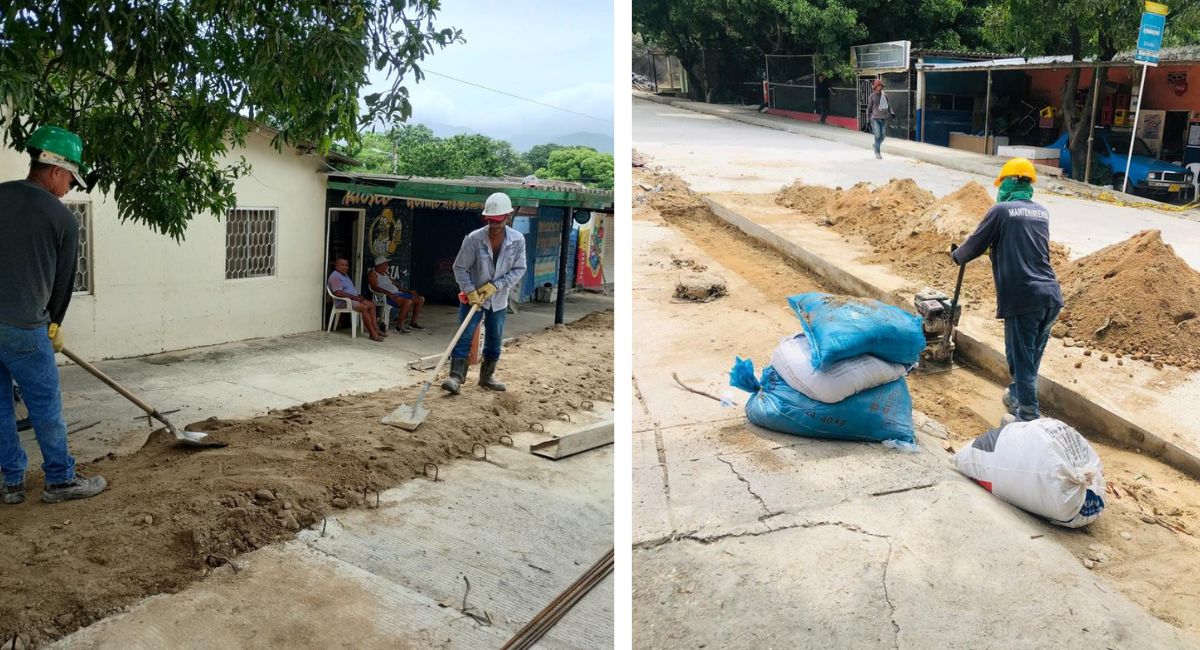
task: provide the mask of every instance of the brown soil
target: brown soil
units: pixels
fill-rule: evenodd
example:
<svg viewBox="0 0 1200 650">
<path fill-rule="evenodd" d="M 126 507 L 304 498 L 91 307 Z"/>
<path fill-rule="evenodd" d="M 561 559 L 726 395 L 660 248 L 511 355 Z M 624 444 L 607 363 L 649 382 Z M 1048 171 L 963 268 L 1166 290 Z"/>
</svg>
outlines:
<svg viewBox="0 0 1200 650">
<path fill-rule="evenodd" d="M 1048 542 L 1060 542 L 1082 561 L 1103 554 L 1106 560 L 1093 569 L 1119 590 L 1160 619 L 1181 628 L 1200 632 L 1200 608 L 1196 608 L 1196 594 L 1200 592 L 1200 519 L 1200 483 L 1170 467 L 1125 446 L 1083 430 L 1104 463 L 1106 481 L 1117 489 L 1105 496 L 1106 510 L 1096 522 L 1076 531 L 1044 523 L 1041 530 Z M 667 219 L 669 223 L 711 255 L 715 265 L 734 273 L 769 296 L 769 304 L 781 308 L 781 322 L 791 322 L 783 299 L 797 291 L 781 290 L 781 275 L 786 274 L 788 285 L 805 291 L 822 290 L 821 281 L 785 254 L 764 247 L 706 211 L 689 219 Z M 1003 388 L 965 368 L 947 373 L 909 378 L 915 408 L 946 426 L 950 438 L 946 444 L 955 451 L 997 423 L 1003 411 L 999 398 Z M 739 297 L 733 296 L 727 308 L 737 310 Z M 720 432 L 727 437 L 730 430 L 742 425 L 730 425 Z"/>
<path fill-rule="evenodd" d="M 725 281 L 718 276 L 706 274 L 690 274 L 683 276 L 677 280 L 674 296 L 683 300 L 697 302 L 709 302 L 723 296 L 727 295 L 728 291 Z"/>
<path fill-rule="evenodd" d="M 776 195 L 776 204 L 795 208 L 816 222 L 848 236 L 863 238 L 873 249 L 865 261 L 888 266 L 911 282 L 913 292 L 929 285 L 951 295 L 959 270 L 948 255 L 949 245 L 960 243 L 972 233 L 993 202 L 984 187 L 973 181 L 936 201 L 932 194 L 921 189 L 910 179 L 894 179 L 878 189 L 867 182 L 859 183 L 847 190 L 822 188 L 795 183 Z M 995 311 L 995 295 L 990 263 L 982 258 L 967 265 L 961 297 L 966 309 L 989 315 Z M 1057 271 L 1067 266 L 1068 249 L 1060 244 L 1051 242 L 1051 263 Z"/>
<path fill-rule="evenodd" d="M 1150 230 L 1076 260 L 1061 276 L 1066 309 L 1059 320 L 1067 326 L 1059 332 L 1098 349 L 1195 370 L 1200 366 L 1200 275 L 1174 253 L 1173 248 L 1163 242 L 1159 230 Z"/>
<path fill-rule="evenodd" d="M 370 507 L 379 491 L 422 475 L 426 463 L 441 463 L 471 454 L 474 443 L 495 444 L 502 435 L 529 430 L 530 424 L 579 407 L 582 400 L 610 400 L 613 392 L 613 313 L 604 312 L 512 342 L 501 367 L 509 392 L 491 393 L 469 383 L 457 398 L 431 392 L 429 417 L 414 433 L 380 424 L 380 419 L 399 405 L 416 401 L 417 387 L 323 400 L 244 421 L 207 420 L 194 426 L 230 443 L 223 449 L 178 448 L 159 431 L 136 455 L 106 458 L 78 468 L 83 475 L 105 475 L 110 489 L 91 499 L 54 505 L 40 504 L 41 476 L 30 476 L 28 501 L 19 506 L 0 506 L 0 563 L 4 587 L 0 592 L 0 643 L 18 633 L 37 644 L 62 636 L 150 595 L 177 591 L 247 551 L 294 537 L 297 530 L 318 522 L 340 507 Z"/>
</svg>

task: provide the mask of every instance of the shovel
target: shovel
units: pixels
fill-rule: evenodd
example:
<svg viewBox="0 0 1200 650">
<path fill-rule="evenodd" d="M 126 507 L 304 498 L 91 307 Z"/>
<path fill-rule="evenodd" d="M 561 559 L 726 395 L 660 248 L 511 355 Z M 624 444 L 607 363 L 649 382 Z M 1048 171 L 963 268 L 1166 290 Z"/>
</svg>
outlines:
<svg viewBox="0 0 1200 650">
<path fill-rule="evenodd" d="M 133 403 L 150 416 L 162 423 L 179 442 L 190 446 L 213 447 L 225 447 L 228 443 L 205 440 L 209 434 L 203 432 L 185 431 L 178 428 L 152 407 L 145 403 L 100 370 L 82 359 L 64 347 L 60 352 L 65 356 Z"/>
<path fill-rule="evenodd" d="M 438 363 L 429 375 L 424 384 L 414 405 L 402 404 L 391 413 L 382 419 L 382 423 L 401 428 L 410 431 L 417 429 L 427 417 L 429 410 L 422 406 L 426 394 L 461 337 L 478 309 L 480 305 L 472 305 L 470 310 L 455 334 Z"/>
</svg>

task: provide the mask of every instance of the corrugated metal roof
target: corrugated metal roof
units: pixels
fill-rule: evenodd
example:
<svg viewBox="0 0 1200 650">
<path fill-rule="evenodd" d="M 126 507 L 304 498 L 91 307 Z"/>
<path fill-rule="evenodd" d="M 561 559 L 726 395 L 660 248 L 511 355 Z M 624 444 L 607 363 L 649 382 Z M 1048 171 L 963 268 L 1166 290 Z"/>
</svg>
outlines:
<svg viewBox="0 0 1200 650">
<path fill-rule="evenodd" d="M 1200 63 L 1200 45 L 1186 45 L 1161 48 L 1159 55 L 1159 59 L 1160 63 Z M 1130 50 L 1118 54 L 1114 57 L 1114 61 L 1132 61 L 1136 50 Z"/>
<path fill-rule="evenodd" d="M 455 179 L 336 171 L 325 172 L 328 176 L 388 183 L 399 181 L 440 186 L 462 186 L 466 185 L 494 189 L 530 189 L 523 186 L 523 178 L 509 177 L 492 177 L 472 176 Z M 612 195 L 612 191 L 588 187 L 582 184 L 568 181 L 538 179 L 534 188 L 549 191 Z"/>
<path fill-rule="evenodd" d="M 914 48 L 910 54 L 914 56 L 933 56 L 951 58 L 984 59 L 993 59 L 1014 58 L 1020 56 L 1013 53 L 1000 53 L 969 51 L 962 51 L 935 49 Z"/>
</svg>

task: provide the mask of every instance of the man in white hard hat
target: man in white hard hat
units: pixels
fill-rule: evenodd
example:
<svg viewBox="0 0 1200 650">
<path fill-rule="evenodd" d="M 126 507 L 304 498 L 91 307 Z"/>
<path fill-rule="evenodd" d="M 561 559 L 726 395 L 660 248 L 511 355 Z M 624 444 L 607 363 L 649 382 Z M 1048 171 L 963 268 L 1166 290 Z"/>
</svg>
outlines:
<svg viewBox="0 0 1200 650">
<path fill-rule="evenodd" d="M 525 242 L 523 235 L 506 224 L 514 211 L 510 198 L 500 191 L 487 197 L 482 215 L 487 225 L 468 234 L 464 239 L 453 266 L 456 280 L 460 288 L 460 323 L 465 319 L 471 305 L 479 305 L 480 309 L 452 351 L 449 377 L 442 383 L 442 388 L 453 394 L 458 394 L 465 379 L 472 335 L 481 318 L 486 325 L 479 384 L 486 389 L 504 391 L 507 387 L 495 379 L 494 374 L 500 356 L 509 292 L 521 279 L 526 271 Z"/>
<path fill-rule="evenodd" d="M 77 261 L 78 225 L 76 218 L 60 200 L 73 186 L 85 187 L 81 137 L 61 127 L 42 126 L 25 142 L 32 161 L 27 179 L 0 184 L 0 295 L 0 414 L 0 469 L 4 484 L 0 500 L 11 506 L 25 501 L 25 478 L 28 460 L 18 438 L 11 389 L 13 381 L 19 386 L 43 457 L 44 483 L 41 500 L 52 503 L 95 496 L 107 487 L 104 477 L 85 478 L 75 473 L 75 461 L 69 452 L 55 352 L 63 349 L 62 323 L 72 295 Z"/>
</svg>

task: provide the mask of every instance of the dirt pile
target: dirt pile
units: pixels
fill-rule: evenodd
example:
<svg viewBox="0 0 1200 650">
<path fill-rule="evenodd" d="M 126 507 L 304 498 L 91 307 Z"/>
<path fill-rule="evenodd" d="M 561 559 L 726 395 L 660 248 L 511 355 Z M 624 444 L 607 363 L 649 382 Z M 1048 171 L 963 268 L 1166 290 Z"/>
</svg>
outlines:
<svg viewBox="0 0 1200 650">
<path fill-rule="evenodd" d="M 159 432 L 136 455 L 110 457 L 78 468 L 83 475 L 103 474 L 111 488 L 93 499 L 49 506 L 38 502 L 41 488 L 40 471 L 27 484 L 30 499 L 20 506 L 0 506 L 0 571 L 5 589 L 0 590 L 0 642 L 18 633 L 36 644 L 58 638 L 152 594 L 178 591 L 245 552 L 294 537 L 296 531 L 341 508 L 371 506 L 377 492 L 422 475 L 424 465 L 470 455 L 474 443 L 495 444 L 501 435 L 528 430 L 530 424 L 579 407 L 582 400 L 610 400 L 613 389 L 612 312 L 591 315 L 569 326 L 519 338 L 507 348 L 501 368 L 509 392 L 495 393 L 475 387 L 473 376 L 459 397 L 429 396 L 430 416 L 414 433 L 380 424 L 380 419 L 400 404 L 414 402 L 418 386 L 325 400 L 242 421 L 207 420 L 197 426 L 230 443 L 227 448 L 207 450 L 175 446 Z"/>
<path fill-rule="evenodd" d="M 889 238 L 901 224 L 906 224 L 935 202 L 933 194 L 920 188 L 912 179 L 893 179 L 883 186 L 877 188 L 866 182 L 857 183 L 848 190 L 836 191 L 825 206 L 825 221 L 840 231 L 862 235 L 873 243 Z"/>
<path fill-rule="evenodd" d="M 726 282 L 718 276 L 708 273 L 691 273 L 680 277 L 676 282 L 674 296 L 679 299 L 694 302 L 709 302 L 728 294 Z"/>
<path fill-rule="evenodd" d="M 823 186 L 806 184 L 801 181 L 797 181 L 781 190 L 775 197 L 775 202 L 779 205 L 800 211 L 810 215 L 824 215 L 824 210 L 829 201 L 836 196 L 838 190 Z"/>
<path fill-rule="evenodd" d="M 1163 242 L 1159 230 L 1148 230 L 1077 260 L 1060 275 L 1066 307 L 1058 320 L 1067 327 L 1059 333 L 1094 347 L 1148 361 L 1194 369 L 1200 367 L 1200 274 L 1175 254 L 1173 248 Z"/>
<path fill-rule="evenodd" d="M 653 176 L 647 181 L 655 183 L 650 191 L 646 194 L 649 205 L 656 210 L 666 219 L 689 219 L 696 218 L 695 212 L 708 209 L 690 188 L 687 183 L 674 174 L 666 173 L 660 173 Z"/>
<path fill-rule="evenodd" d="M 948 236 L 959 243 L 972 234 L 987 212 L 995 204 L 984 187 L 972 180 L 958 190 L 937 200 L 910 225 L 910 229 L 925 232 L 931 231 Z"/>
</svg>

